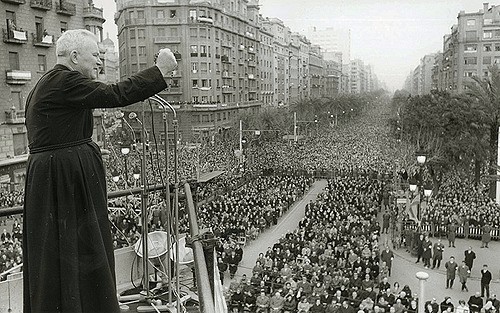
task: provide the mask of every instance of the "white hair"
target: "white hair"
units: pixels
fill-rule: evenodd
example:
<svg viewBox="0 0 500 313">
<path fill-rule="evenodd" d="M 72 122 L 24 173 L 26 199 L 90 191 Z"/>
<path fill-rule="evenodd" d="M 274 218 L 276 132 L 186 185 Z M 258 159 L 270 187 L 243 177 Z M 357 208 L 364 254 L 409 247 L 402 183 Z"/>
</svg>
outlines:
<svg viewBox="0 0 500 313">
<path fill-rule="evenodd" d="M 76 29 L 72 30 L 68 30 L 63 33 L 56 43 L 56 56 L 59 57 L 64 56 L 68 56 L 71 51 L 80 48 L 84 44 L 90 40 L 96 42 L 98 41 L 97 37 L 91 32 L 87 30 L 83 29 Z"/>
</svg>

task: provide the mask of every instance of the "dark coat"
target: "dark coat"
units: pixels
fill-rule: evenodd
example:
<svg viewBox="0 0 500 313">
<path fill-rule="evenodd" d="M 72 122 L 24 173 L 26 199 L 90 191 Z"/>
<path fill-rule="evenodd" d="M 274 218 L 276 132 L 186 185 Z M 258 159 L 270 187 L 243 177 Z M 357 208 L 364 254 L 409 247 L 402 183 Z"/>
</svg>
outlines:
<svg viewBox="0 0 500 313">
<path fill-rule="evenodd" d="M 147 98 L 167 87 L 158 67 L 152 67 L 133 76 L 126 81 L 111 85 L 91 80 L 78 72 L 70 70 L 62 65 L 57 65 L 41 78 L 28 97 L 26 108 L 26 123 L 30 152 L 27 165 L 23 221 L 24 285 L 24 312 L 120 312 L 116 296 L 114 254 L 108 216 L 105 171 L 98 145 L 90 141 L 93 130 L 93 108 L 108 108 L 125 106 Z"/>
</svg>

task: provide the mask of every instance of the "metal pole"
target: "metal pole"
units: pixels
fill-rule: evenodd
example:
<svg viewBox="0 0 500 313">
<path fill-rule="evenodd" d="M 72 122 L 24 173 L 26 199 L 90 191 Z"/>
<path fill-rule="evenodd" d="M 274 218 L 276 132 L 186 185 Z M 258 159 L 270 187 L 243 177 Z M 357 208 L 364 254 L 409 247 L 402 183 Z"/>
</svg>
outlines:
<svg viewBox="0 0 500 313">
<path fill-rule="evenodd" d="M 242 127 L 242 120 L 239 120 L 239 149 L 241 154 L 240 157 L 240 164 L 242 161 L 243 156 L 243 152 L 242 135 L 243 130 Z"/>
<path fill-rule="evenodd" d="M 424 312 L 425 308 L 425 284 L 424 286 L 425 281 L 429 278 L 429 274 L 425 272 L 418 272 L 415 274 L 417 279 L 419 279 L 420 291 L 418 302 L 418 312 Z"/>
<path fill-rule="evenodd" d="M 200 311 L 206 313 L 215 313 L 215 306 L 210 285 L 209 277 L 204 254 L 202 244 L 198 239 L 200 234 L 197 221 L 197 217 L 193 201 L 190 187 L 187 182 L 184 186 L 187 202 L 188 216 L 191 238 L 193 239 L 192 246 L 194 257 L 194 264 L 195 268 L 198 292 L 198 296 L 200 301 Z"/>
<path fill-rule="evenodd" d="M 143 288 L 146 292 L 146 297 L 149 298 L 150 296 L 149 282 L 148 263 L 148 231 L 147 210 L 147 206 L 148 194 L 145 190 L 146 180 L 146 136 L 145 127 L 143 123 L 141 123 L 142 137 L 142 151 L 141 170 L 142 174 L 141 177 L 141 211 L 142 233 L 142 239 L 143 269 Z M 144 106 L 144 102 L 142 102 L 142 120 L 144 120 Z"/>
<path fill-rule="evenodd" d="M 169 252 L 172 248 L 171 235 L 171 211 L 170 194 L 169 171 L 169 154 L 168 133 L 168 129 L 167 114 L 165 111 L 163 114 L 165 137 L 164 145 L 165 149 L 165 174 L 166 178 L 165 185 L 165 194 L 166 216 L 166 221 L 163 226 L 167 233 L 167 245 Z M 170 257 L 167 257 L 167 264 L 168 298 L 168 305 L 172 305 L 172 296 L 171 273 L 171 261 Z"/>
<path fill-rule="evenodd" d="M 296 112 L 293 112 L 293 141 L 296 142 L 297 140 L 297 121 Z M 291 143 L 290 140 L 289 143 Z"/>
<path fill-rule="evenodd" d="M 179 189 L 178 166 L 177 141 L 178 141 L 178 120 L 174 118 L 173 122 L 174 134 L 174 182 L 175 190 L 174 211 L 175 239 L 176 243 L 175 262 L 175 266 L 176 286 L 175 286 L 177 301 L 176 300 L 177 308 L 177 312 L 181 312 L 180 309 L 180 291 L 179 272 L 180 268 L 179 259 L 179 218 L 178 214 L 179 208 Z"/>
</svg>

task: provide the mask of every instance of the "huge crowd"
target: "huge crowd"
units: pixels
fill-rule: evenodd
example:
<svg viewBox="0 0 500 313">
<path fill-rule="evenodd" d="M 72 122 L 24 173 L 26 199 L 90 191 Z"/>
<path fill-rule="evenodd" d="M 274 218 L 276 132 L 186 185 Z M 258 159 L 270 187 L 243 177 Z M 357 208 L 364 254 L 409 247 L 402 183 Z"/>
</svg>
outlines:
<svg viewBox="0 0 500 313">
<path fill-rule="evenodd" d="M 219 269 L 222 278 L 230 277 L 228 303 L 232 310 L 241 311 L 245 309 L 257 312 L 311 312 L 388 312 L 393 313 L 416 312 L 417 303 L 415 295 L 405 284 L 388 284 L 393 253 L 379 242 L 380 229 L 376 217 L 384 199 L 385 182 L 379 177 L 397 172 L 403 165 L 401 152 L 397 143 L 387 132 L 381 114 L 367 114 L 362 120 L 339 126 L 323 128 L 296 143 L 280 143 L 275 140 L 266 140 L 248 147 L 247 153 L 252 155 L 252 162 L 247 164 L 247 172 L 258 173 L 250 178 L 242 178 L 234 152 L 234 144 L 224 139 L 202 145 L 179 147 L 179 181 L 191 180 L 208 171 L 224 171 L 223 175 L 208 182 L 194 185 L 200 227 L 211 229 L 220 240 L 216 247 L 219 257 Z M 500 226 L 500 214 L 497 206 L 485 196 L 484 190 L 463 179 L 457 179 L 456 173 L 444 178 L 438 194 L 432 198 L 422 223 L 462 224 Z M 316 171 L 328 171 L 333 174 L 328 181 L 328 186 L 316 202 L 308 203 L 305 216 L 296 230 L 288 233 L 258 257 L 250 277 L 236 275 L 243 255 L 242 241 L 254 239 L 263 231 L 275 224 L 294 202 L 302 197 L 314 181 L 310 174 Z M 132 195 L 112 200 L 110 217 L 115 247 L 119 248 L 135 243 L 140 237 L 140 199 Z M 139 185 L 131 173 L 140 166 L 140 155 L 132 150 L 126 157 L 113 149 L 107 159 L 109 191 Z M 15 237 L 13 228 L 8 239 L 3 239 L 0 254 L 0 271 L 11 268 L 22 261 L 20 242 L 21 226 L 16 226 L 18 231 Z M 165 156 L 164 151 L 150 146 L 147 161 L 147 184 L 162 183 L 165 167 L 160 165 Z M 165 206 L 164 196 L 159 192 L 150 196 L 150 225 L 153 230 L 163 230 L 162 216 Z M 22 192 L 15 194 L 7 193 L 0 195 L 0 205 L 9 206 L 22 203 Z M 187 215 L 181 203 L 179 228 L 182 233 L 188 230 Z M 121 177 L 116 183 L 112 178 L 113 169 L 121 169 Z M 436 301 L 431 300 L 426 307 L 433 308 L 426 313 L 435 313 Z M 458 306 L 446 300 L 440 305 L 444 310 L 448 307 Z M 125 161 L 130 172 L 125 182 L 123 172 Z M 173 182 L 173 165 L 169 166 L 169 180 Z"/>
</svg>

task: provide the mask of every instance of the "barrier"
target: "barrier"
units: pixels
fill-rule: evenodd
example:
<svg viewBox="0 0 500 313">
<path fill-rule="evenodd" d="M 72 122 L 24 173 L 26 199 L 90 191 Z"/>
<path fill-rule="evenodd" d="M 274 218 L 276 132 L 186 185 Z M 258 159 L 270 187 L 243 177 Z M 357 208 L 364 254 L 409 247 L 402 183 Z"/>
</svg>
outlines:
<svg viewBox="0 0 500 313">
<path fill-rule="evenodd" d="M 419 230 L 418 225 L 412 222 L 403 222 L 403 230 L 420 231 L 428 234 L 432 237 L 446 237 L 448 233 L 448 226 L 431 223 L 425 223 L 421 225 Z M 482 227 L 476 226 L 469 226 L 466 222 L 466 224 L 458 226 L 456 229 L 456 237 L 460 238 L 481 239 L 482 233 Z M 500 240 L 500 228 L 492 228 L 490 231 L 491 239 L 494 240 Z"/>
</svg>

